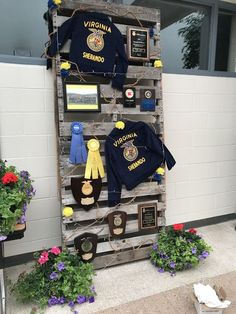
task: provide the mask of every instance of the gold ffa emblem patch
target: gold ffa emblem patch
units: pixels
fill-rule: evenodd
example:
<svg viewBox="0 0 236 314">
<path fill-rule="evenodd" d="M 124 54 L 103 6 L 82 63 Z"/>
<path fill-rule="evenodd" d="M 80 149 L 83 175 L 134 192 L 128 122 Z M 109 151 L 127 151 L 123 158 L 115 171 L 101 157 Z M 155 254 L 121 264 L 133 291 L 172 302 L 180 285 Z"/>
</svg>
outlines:
<svg viewBox="0 0 236 314">
<path fill-rule="evenodd" d="M 131 140 L 129 141 L 128 141 L 121 146 L 121 148 L 124 148 L 123 154 L 124 158 L 128 161 L 134 161 L 138 156 L 138 150 L 136 146 L 134 146 L 133 141 L 135 140 Z"/>
<path fill-rule="evenodd" d="M 93 28 L 89 28 L 89 29 L 92 33 L 87 38 L 87 44 L 90 49 L 95 52 L 97 52 L 101 51 L 104 47 L 104 40 L 103 35 L 107 33 L 100 30 Z"/>
</svg>

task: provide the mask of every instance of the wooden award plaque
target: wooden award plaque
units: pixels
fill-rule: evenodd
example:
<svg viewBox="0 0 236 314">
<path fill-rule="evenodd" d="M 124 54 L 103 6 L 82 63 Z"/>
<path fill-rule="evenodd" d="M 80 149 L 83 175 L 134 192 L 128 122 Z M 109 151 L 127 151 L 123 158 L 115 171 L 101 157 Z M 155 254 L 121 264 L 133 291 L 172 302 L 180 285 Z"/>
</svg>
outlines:
<svg viewBox="0 0 236 314">
<path fill-rule="evenodd" d="M 142 204 L 138 205 L 138 214 L 139 226 L 139 230 L 153 229 L 157 229 L 158 228 L 157 219 L 157 203 L 152 203 L 150 204 Z"/>
<path fill-rule="evenodd" d="M 127 52 L 128 58 L 129 60 L 144 61 L 149 61 L 150 59 L 150 43 L 149 30 L 148 28 L 134 27 L 128 27 L 127 30 Z"/>
</svg>

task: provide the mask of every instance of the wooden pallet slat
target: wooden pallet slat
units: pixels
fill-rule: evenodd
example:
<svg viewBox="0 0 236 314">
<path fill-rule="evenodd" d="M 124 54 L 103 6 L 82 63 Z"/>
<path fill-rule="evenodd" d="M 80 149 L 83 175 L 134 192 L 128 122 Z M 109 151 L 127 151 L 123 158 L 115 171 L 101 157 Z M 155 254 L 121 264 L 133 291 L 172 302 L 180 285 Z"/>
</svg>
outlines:
<svg viewBox="0 0 236 314">
<path fill-rule="evenodd" d="M 160 19 L 160 14 L 159 10 L 155 9 L 147 8 L 136 6 L 126 6 L 117 4 L 109 3 L 99 0 L 88 0 L 84 1 L 78 0 L 63 0 L 60 9 L 79 10 L 102 12 L 111 16 L 127 18 L 133 20 L 137 23 L 137 20 L 153 22 L 154 23 Z"/>
<path fill-rule="evenodd" d="M 136 196 L 137 196 L 157 195 L 165 192 L 165 186 L 163 185 L 159 185 L 155 182 L 151 182 L 151 183 L 144 182 L 139 185 L 135 188 L 133 190 L 129 191 L 123 188 L 122 191 L 122 195 L 121 193 L 122 198 L 132 198 Z M 70 190 L 68 191 L 62 190 L 62 204 L 65 205 L 71 205 L 76 204 L 76 202 Z M 108 195 L 107 188 L 106 190 L 102 190 L 99 199 L 101 201 L 105 201 L 108 199 Z"/>
</svg>

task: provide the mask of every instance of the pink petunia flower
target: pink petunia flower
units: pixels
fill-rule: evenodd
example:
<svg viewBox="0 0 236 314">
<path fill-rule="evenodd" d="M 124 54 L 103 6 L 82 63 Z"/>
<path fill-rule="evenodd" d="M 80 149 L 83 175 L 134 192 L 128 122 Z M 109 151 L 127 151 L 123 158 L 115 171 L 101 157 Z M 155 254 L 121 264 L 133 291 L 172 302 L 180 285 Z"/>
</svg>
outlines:
<svg viewBox="0 0 236 314">
<path fill-rule="evenodd" d="M 55 255 L 59 255 L 61 252 L 61 250 L 57 247 L 52 247 L 50 251 L 49 252 L 53 253 Z"/>
<path fill-rule="evenodd" d="M 48 252 L 44 251 L 45 252 L 42 252 L 39 259 L 38 260 L 38 261 L 41 265 L 47 262 L 49 259 L 48 254 L 49 256 Z"/>
</svg>

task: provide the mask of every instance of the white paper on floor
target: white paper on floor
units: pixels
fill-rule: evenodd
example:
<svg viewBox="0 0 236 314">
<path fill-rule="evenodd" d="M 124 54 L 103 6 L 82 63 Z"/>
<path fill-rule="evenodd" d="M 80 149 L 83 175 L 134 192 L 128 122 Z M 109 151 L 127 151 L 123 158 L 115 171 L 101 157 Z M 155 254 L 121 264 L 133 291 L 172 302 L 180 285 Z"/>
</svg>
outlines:
<svg viewBox="0 0 236 314">
<path fill-rule="evenodd" d="M 197 284 L 194 284 L 194 292 L 200 304 L 201 303 L 202 303 L 209 307 L 220 308 L 227 308 L 231 303 L 231 302 L 227 300 L 221 302 L 217 295 L 215 290 L 209 285 L 206 285 L 206 286 L 200 283 Z"/>
</svg>

